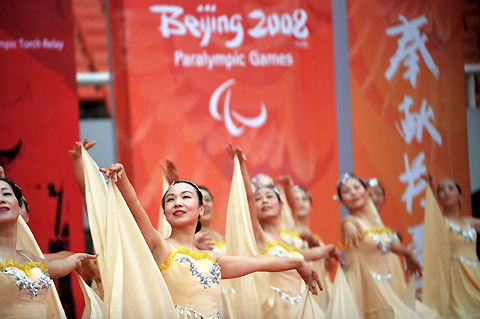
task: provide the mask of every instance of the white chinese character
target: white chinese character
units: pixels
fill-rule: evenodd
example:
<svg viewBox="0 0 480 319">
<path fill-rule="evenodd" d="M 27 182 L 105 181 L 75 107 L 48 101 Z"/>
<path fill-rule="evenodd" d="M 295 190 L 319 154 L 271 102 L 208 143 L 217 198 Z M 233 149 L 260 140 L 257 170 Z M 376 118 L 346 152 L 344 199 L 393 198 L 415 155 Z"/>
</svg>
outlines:
<svg viewBox="0 0 480 319">
<path fill-rule="evenodd" d="M 395 123 L 397 130 L 408 145 L 411 144 L 413 137 L 416 137 L 417 142 L 422 142 L 423 132 L 423 128 L 425 128 L 436 143 L 441 146 L 442 144 L 442 139 L 439 133 L 430 121 L 430 120 L 435 121 L 434 113 L 431 105 L 427 105 L 426 99 L 423 99 L 421 106 L 420 112 L 410 112 L 410 109 L 413 103 L 413 99 L 409 95 L 405 95 L 403 101 L 399 105 L 398 110 L 404 113 L 405 118 L 401 120 L 401 125 Z"/>
<path fill-rule="evenodd" d="M 401 35 L 397 42 L 398 46 L 396 53 L 390 59 L 390 65 L 384 75 L 389 82 L 395 74 L 400 63 L 403 62 L 403 64 L 407 69 L 403 75 L 404 79 L 409 80 L 412 86 L 416 87 L 417 74 L 419 71 L 418 61 L 419 59 L 417 51 L 418 49 L 420 51 L 421 55 L 427 66 L 436 78 L 438 78 L 439 71 L 428 51 L 425 46 L 425 42 L 427 41 L 427 37 L 424 33 L 420 33 L 419 28 L 427 22 L 427 19 L 423 16 L 417 18 L 408 22 L 404 16 L 399 15 L 399 19 L 404 23 L 387 29 L 386 32 L 389 36 Z"/>
<path fill-rule="evenodd" d="M 402 183 L 407 184 L 407 187 L 404 192 L 402 196 L 402 201 L 406 203 L 407 212 L 410 214 L 412 213 L 412 202 L 414 198 L 418 195 L 423 192 L 426 186 L 426 181 L 420 177 L 427 172 L 426 168 L 424 164 L 425 155 L 423 151 L 412 161 L 412 165 L 410 166 L 407 154 L 404 154 L 405 172 L 400 175 L 399 178 Z"/>
</svg>

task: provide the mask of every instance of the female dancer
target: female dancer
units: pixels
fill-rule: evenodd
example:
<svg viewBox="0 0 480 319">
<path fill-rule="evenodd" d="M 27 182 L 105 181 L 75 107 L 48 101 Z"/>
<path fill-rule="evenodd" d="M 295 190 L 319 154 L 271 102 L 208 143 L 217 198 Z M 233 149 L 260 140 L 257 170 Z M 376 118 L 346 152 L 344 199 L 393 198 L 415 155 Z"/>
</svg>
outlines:
<svg viewBox="0 0 480 319">
<path fill-rule="evenodd" d="M 212 193 L 207 187 L 199 185 L 201 191 L 203 196 L 204 208 L 204 213 L 201 218 L 201 230 L 195 235 L 195 244 L 198 249 L 203 250 L 212 250 L 218 253 L 226 254 L 225 237 L 213 229 L 214 202 Z M 178 180 L 179 180 L 179 171 L 172 159 L 166 158 L 166 165 L 160 164 L 161 167 L 164 172 L 165 176 L 170 184 Z"/>
<path fill-rule="evenodd" d="M 392 287 L 398 296 L 402 297 L 405 292 L 407 286 L 403 265 L 399 256 L 395 254 L 388 254 L 387 258 L 389 263 L 389 267 L 391 275 L 390 283 Z M 381 215 L 383 206 L 385 202 L 385 198 L 386 194 L 383 185 L 375 178 L 371 178 L 366 181 L 367 188 L 367 192 L 375 207 L 379 216 L 378 218 L 381 220 Z M 400 233 L 393 230 L 393 237 L 397 237 L 400 242 L 402 242 L 402 237 Z"/>
<path fill-rule="evenodd" d="M 47 297 L 51 282 L 51 278 L 58 278 L 66 275 L 75 269 L 81 266 L 81 262 L 86 259 L 93 259 L 97 256 L 82 253 L 74 254 L 66 258 L 49 261 L 36 257 L 30 252 L 16 249 L 17 241 L 17 223 L 23 203 L 21 189 L 9 178 L 0 178 L 0 306 L 0 317 L 4 318 L 31 317 L 45 318 L 47 309 Z"/>
<path fill-rule="evenodd" d="M 415 310 L 406 305 L 393 290 L 389 282 L 391 277 L 387 256 L 391 252 L 404 256 L 407 263 L 408 272 L 412 274 L 417 272 L 421 275 L 421 268 L 413 253 L 400 244 L 394 237 L 391 230 L 382 226 L 381 222 L 369 208 L 367 191 L 365 182 L 360 178 L 350 173 L 343 175 L 337 183 L 337 193 L 340 200 L 348 209 L 350 213 L 342 222 L 342 240 L 345 245 L 348 270 L 346 271 L 347 278 L 358 305 L 365 318 L 413 318 L 436 317 L 435 313 L 419 302 L 415 303 Z"/>
<path fill-rule="evenodd" d="M 185 318 L 191 315 L 197 318 L 218 318 L 218 306 L 220 290 L 219 284 L 221 277 L 225 279 L 239 277 L 257 271 L 270 271 L 275 272 L 295 269 L 307 284 L 311 292 L 317 294 L 316 286 L 319 282 L 316 274 L 305 261 L 296 259 L 284 259 L 264 256 L 246 257 L 226 256 L 212 252 L 198 251 L 194 244 L 195 232 L 199 231 L 198 223 L 200 216 L 204 214 L 203 196 L 201 191 L 194 183 L 187 181 L 176 181 L 167 190 L 162 198 L 162 204 L 167 220 L 172 228 L 171 236 L 166 239 L 154 228 L 139 201 L 122 165 L 117 163 L 103 170 L 111 180 L 116 183 L 134 217 L 136 222 L 162 273 L 180 317 Z"/>
<path fill-rule="evenodd" d="M 281 218 L 280 214 L 283 205 L 278 190 L 270 185 L 263 185 L 258 187 L 253 191 L 246 164 L 246 157 L 241 149 L 235 148 L 230 144 L 226 147 L 232 159 L 237 156 L 239 160 L 246 191 L 249 207 L 251 220 L 258 251 L 265 255 L 269 255 L 283 257 L 291 257 L 309 261 L 319 260 L 325 257 L 330 256 L 338 260 L 343 263 L 340 252 L 332 243 L 321 247 L 307 248 L 302 250 L 290 245 L 282 239 L 281 232 Z M 301 298 L 301 281 L 294 277 L 291 272 L 270 274 L 270 295 L 264 305 L 264 317 L 281 318 L 291 317 L 296 305 Z"/>
<path fill-rule="evenodd" d="M 443 212 L 443 220 L 438 225 L 445 225 L 445 229 L 435 229 L 441 236 L 448 239 L 446 245 L 440 251 L 436 249 L 434 256 L 424 253 L 425 258 L 436 258 L 441 259 L 444 254 L 445 259 L 449 261 L 446 271 L 448 284 L 450 291 L 447 299 L 440 299 L 437 291 L 430 291 L 434 289 L 425 278 L 424 283 L 424 300 L 436 308 L 444 317 L 463 318 L 480 318 L 480 267 L 478 258 L 476 254 L 476 246 L 477 234 L 480 230 L 480 218 L 465 217 L 460 215 L 462 190 L 457 182 L 450 178 L 444 178 L 439 183 L 436 191 L 437 197 Z M 425 265 L 426 275 L 435 282 L 442 280 L 437 267 L 429 268 Z M 424 241 L 424 251 L 431 248 L 432 243 Z M 425 221 L 425 232 L 430 231 L 431 224 Z M 429 175 L 429 182 L 433 187 L 433 180 Z M 426 216 L 430 205 L 426 205 Z M 424 260 L 426 265 L 432 260 Z M 430 302 L 434 296 L 434 302 Z M 438 307 L 439 303 L 449 303 L 442 304 Z M 431 275 L 427 271 L 432 271 Z M 427 202 L 429 197 L 427 193 Z"/>
</svg>

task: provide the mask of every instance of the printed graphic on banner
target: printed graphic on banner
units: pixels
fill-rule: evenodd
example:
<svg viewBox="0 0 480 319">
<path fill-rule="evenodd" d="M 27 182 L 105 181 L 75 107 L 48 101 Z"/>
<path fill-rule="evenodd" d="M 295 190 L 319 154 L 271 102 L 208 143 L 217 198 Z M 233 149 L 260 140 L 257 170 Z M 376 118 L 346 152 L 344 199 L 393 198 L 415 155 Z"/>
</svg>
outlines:
<svg viewBox="0 0 480 319">
<path fill-rule="evenodd" d="M 430 171 L 438 180 L 447 176 L 454 177 L 469 194 L 469 172 L 464 160 L 468 157 L 465 115 L 460 106 L 466 105 L 463 66 L 461 5 L 457 3 L 418 2 L 414 1 L 392 2 L 370 0 L 362 2 L 348 0 L 353 137 L 355 170 L 361 176 L 378 178 L 386 189 L 386 202 L 382 214 L 383 222 L 404 234 L 405 243 L 419 240 L 423 235 L 423 212 L 426 182 L 421 176 Z M 470 211 L 470 201 L 463 201 L 461 211 L 467 215 Z M 422 242 L 416 242 L 417 252 L 421 252 Z"/>
<path fill-rule="evenodd" d="M 213 221 L 218 229 L 224 228 L 226 205 L 233 166 L 225 150 L 225 145 L 231 141 L 245 150 L 251 175 L 263 172 L 277 177 L 282 174 L 290 174 L 295 182 L 309 189 L 316 200 L 316 205 L 327 211 L 339 211 L 338 204 L 330 199 L 338 175 L 331 3 L 325 0 L 282 1 L 269 4 L 253 0 L 237 2 L 192 1 L 178 0 L 165 3 L 151 0 L 143 3 L 130 3 L 112 7 L 112 17 L 121 12 L 129 12 L 124 21 L 113 21 L 114 32 L 143 35 L 113 39 L 117 68 L 125 68 L 125 74 L 118 82 L 125 94 L 117 92 L 118 125 L 120 136 L 125 136 L 119 146 L 120 160 L 125 159 L 143 204 L 149 207 L 149 214 L 155 222 L 160 200 L 155 194 L 160 190 L 156 174 L 160 174 L 157 163 L 167 155 L 175 161 L 183 177 L 191 179 L 212 189 L 218 214 Z M 331 233 L 327 222 L 313 223 L 321 230 Z M 339 226 L 339 215 L 331 214 L 328 219 Z M 338 241 L 338 233 L 330 235 Z"/>
</svg>

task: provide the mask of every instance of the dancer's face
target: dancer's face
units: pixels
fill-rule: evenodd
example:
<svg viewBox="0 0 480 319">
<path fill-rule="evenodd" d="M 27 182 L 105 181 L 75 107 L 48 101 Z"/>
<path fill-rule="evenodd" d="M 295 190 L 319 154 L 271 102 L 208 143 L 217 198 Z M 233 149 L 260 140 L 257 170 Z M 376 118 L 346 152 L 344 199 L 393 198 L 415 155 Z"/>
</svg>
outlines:
<svg viewBox="0 0 480 319">
<path fill-rule="evenodd" d="M 202 217 L 201 218 L 202 224 L 204 221 L 208 223 L 213 217 L 214 209 L 214 205 L 213 200 L 209 192 L 201 188 L 201 190 L 203 197 L 204 209 L 204 213 Z"/>
<path fill-rule="evenodd" d="M 259 220 L 266 219 L 279 216 L 281 211 L 282 205 L 281 201 L 280 203 L 276 194 L 273 190 L 266 188 L 260 188 L 255 194 L 255 200 L 257 211 L 257 216 Z"/>
<path fill-rule="evenodd" d="M 340 188 L 341 199 L 345 206 L 351 211 L 363 208 L 365 206 L 367 198 L 367 192 L 363 185 L 355 178 L 350 178 L 347 182 L 341 185 Z"/>
<path fill-rule="evenodd" d="M 12 189 L 10 185 L 4 181 L 0 181 L 0 223 L 5 223 L 12 222 L 17 220 L 20 212 L 20 207 L 17 198 L 16 198 Z"/>
<path fill-rule="evenodd" d="M 182 227 L 192 225 L 193 229 L 195 228 L 200 214 L 203 214 L 204 209 L 203 205 L 199 205 L 199 198 L 196 189 L 192 186 L 186 183 L 177 183 L 171 187 L 165 196 L 165 213 L 167 221 L 171 224 L 172 227 Z"/>
<path fill-rule="evenodd" d="M 297 207 L 297 215 L 303 217 L 303 216 L 307 216 L 310 214 L 312 206 L 309 198 L 307 194 L 302 190 L 299 190 L 294 193 L 295 198 Z"/>
<path fill-rule="evenodd" d="M 445 207 L 454 207 L 459 205 L 461 199 L 461 195 L 458 190 L 455 184 L 452 180 L 447 179 L 442 181 L 441 181 L 438 187 L 438 195 L 440 203 Z"/>
<path fill-rule="evenodd" d="M 380 213 L 382 208 L 385 201 L 385 196 L 381 187 L 379 186 L 368 186 L 367 189 L 368 194 L 372 200 L 378 212 Z"/>
</svg>

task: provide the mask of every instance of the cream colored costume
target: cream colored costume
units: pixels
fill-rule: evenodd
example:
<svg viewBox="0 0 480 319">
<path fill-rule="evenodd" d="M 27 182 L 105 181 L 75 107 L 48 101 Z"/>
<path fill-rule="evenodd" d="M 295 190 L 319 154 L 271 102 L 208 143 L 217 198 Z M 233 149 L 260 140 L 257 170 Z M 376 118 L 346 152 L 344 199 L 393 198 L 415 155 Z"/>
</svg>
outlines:
<svg viewBox="0 0 480 319">
<path fill-rule="evenodd" d="M 322 260 L 314 261 L 309 263 L 312 268 L 318 273 L 320 281 L 323 287 L 323 291 L 317 295 L 313 296 L 313 298 L 318 304 L 323 311 L 326 313 L 330 297 L 331 290 L 333 285 L 327 272 L 325 269 L 325 261 L 323 258 Z M 281 228 L 281 236 L 283 240 L 291 245 L 301 250 L 308 248 L 308 244 L 306 241 L 302 240 L 298 232 L 289 230 L 285 228 Z M 319 241 L 321 246 L 324 245 L 319 236 L 315 235 L 315 236 Z"/>
<path fill-rule="evenodd" d="M 348 269 L 346 273 L 349 284 L 361 312 L 365 318 L 437 318 L 436 314 L 418 301 L 409 305 L 403 302 L 393 289 L 390 283 L 391 275 L 387 257 L 394 242 L 396 240 L 392 232 L 389 228 L 381 227 L 371 227 L 364 220 L 357 219 L 362 231 L 362 239 L 359 244 L 358 248 L 350 248 L 346 250 L 346 258 Z M 382 226 L 378 222 L 377 226 Z"/>
<path fill-rule="evenodd" d="M 32 262 L 25 254 L 24 256 L 31 261 L 21 264 L 10 259 L 0 261 L 0 318 L 47 318 L 47 305 L 48 293 L 52 282 L 44 265 L 38 262 Z"/>
<path fill-rule="evenodd" d="M 220 318 L 218 310 L 218 304 L 220 297 L 221 290 L 220 285 L 221 276 L 220 267 L 208 252 L 193 252 L 184 248 L 180 248 L 172 251 L 166 263 L 159 266 L 174 302 L 180 318 L 213 318 Z"/>
<path fill-rule="evenodd" d="M 33 235 L 30 229 L 24 220 L 20 215 L 17 221 L 17 250 L 25 250 L 31 252 L 38 257 L 45 258 Z M 47 318 L 66 318 L 65 313 L 63 308 L 53 281 L 52 282 L 52 287 L 49 289 L 47 303 Z"/>
<path fill-rule="evenodd" d="M 476 252 L 476 245 L 477 235 L 475 229 L 467 223 L 458 224 L 443 217 L 431 188 L 427 187 L 425 212 L 424 249 L 424 268 L 423 295 L 425 303 L 440 313 L 446 318 L 480 318 L 480 267 Z"/>
</svg>

